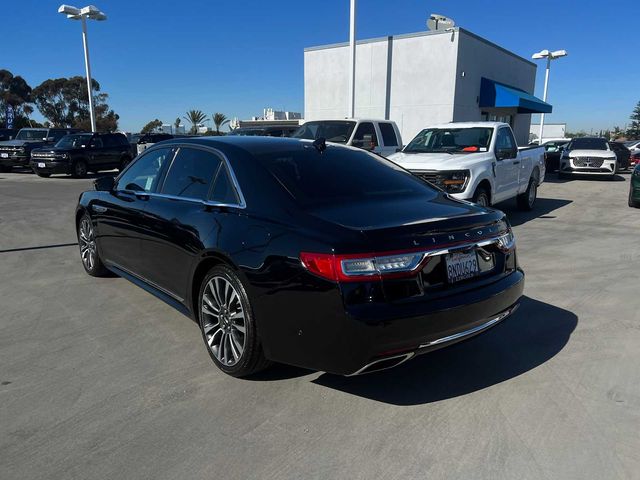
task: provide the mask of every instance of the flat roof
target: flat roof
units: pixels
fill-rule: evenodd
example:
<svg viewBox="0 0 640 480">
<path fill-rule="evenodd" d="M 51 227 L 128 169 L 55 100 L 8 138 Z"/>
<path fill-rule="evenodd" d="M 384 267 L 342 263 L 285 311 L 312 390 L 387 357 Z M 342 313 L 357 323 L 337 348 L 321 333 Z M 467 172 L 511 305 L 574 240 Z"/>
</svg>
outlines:
<svg viewBox="0 0 640 480">
<path fill-rule="evenodd" d="M 454 27 L 453 29 L 438 31 L 427 31 L 404 34 L 382 37 L 373 38 L 369 39 L 357 40 L 356 44 L 358 45 L 362 44 L 384 42 L 390 39 L 396 40 L 401 39 L 430 36 L 444 34 L 450 34 L 452 30 L 459 33 L 463 33 L 471 37 L 497 49 L 517 59 L 536 67 L 538 66 L 527 59 L 465 29 L 460 27 Z M 331 44 L 309 47 L 305 48 L 304 52 L 343 47 L 348 46 L 350 42 L 343 42 L 339 43 Z"/>
</svg>

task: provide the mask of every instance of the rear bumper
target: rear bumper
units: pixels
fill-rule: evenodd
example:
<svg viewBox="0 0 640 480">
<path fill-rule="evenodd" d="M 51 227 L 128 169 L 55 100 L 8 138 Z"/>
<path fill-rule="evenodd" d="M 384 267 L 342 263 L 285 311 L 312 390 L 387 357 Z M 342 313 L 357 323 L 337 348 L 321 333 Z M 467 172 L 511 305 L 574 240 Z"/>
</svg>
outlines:
<svg viewBox="0 0 640 480">
<path fill-rule="evenodd" d="M 49 174 L 66 174 L 70 173 L 70 166 L 69 162 L 63 161 L 59 161 L 41 160 L 35 159 L 30 162 L 30 167 L 36 172 L 44 173 Z M 39 167 L 38 164 L 44 164 L 44 167 Z"/>
<path fill-rule="evenodd" d="M 370 365 L 374 362 L 379 370 L 383 361 L 399 357 L 403 361 L 416 355 L 435 350 L 469 338 L 486 330 L 503 320 L 514 310 L 522 294 L 524 286 L 524 273 L 519 269 L 494 282 L 456 295 L 429 300 L 403 302 L 374 303 L 345 308 L 338 290 L 315 292 L 288 304 L 296 307 L 294 312 L 290 309 L 287 316 L 295 320 L 289 326 L 282 316 L 282 303 L 272 297 L 274 313 L 279 303 L 280 322 L 260 326 L 266 354 L 271 360 L 342 375 L 353 375 L 373 370 Z M 257 317 L 268 318 L 271 314 L 257 310 Z M 390 366 L 400 363 L 392 361 Z"/>
</svg>

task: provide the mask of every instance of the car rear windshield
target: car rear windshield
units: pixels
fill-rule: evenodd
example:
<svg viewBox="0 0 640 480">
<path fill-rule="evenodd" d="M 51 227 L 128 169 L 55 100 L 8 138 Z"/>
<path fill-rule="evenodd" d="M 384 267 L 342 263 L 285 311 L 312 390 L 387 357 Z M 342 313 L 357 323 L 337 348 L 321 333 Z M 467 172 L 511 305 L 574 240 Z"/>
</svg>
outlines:
<svg viewBox="0 0 640 480">
<path fill-rule="evenodd" d="M 263 154 L 256 157 L 259 161 L 297 202 L 303 209 L 323 205 L 335 205 L 346 202 L 356 202 L 379 199 L 381 200 L 422 197 L 426 194 L 433 196 L 434 188 L 386 159 L 363 151 L 354 151 L 338 147 L 328 146 L 324 152 L 320 153 L 310 144 L 298 150 Z"/>
<path fill-rule="evenodd" d="M 356 123 L 352 121 L 310 121 L 301 126 L 297 131 L 293 133 L 292 138 L 298 138 L 312 140 L 323 138 L 327 141 L 338 143 L 347 143 L 355 127 Z"/>
<path fill-rule="evenodd" d="M 409 153 L 438 153 L 442 152 L 455 153 L 463 153 L 484 152 L 488 151 L 491 141 L 493 128 L 479 127 L 472 128 L 433 128 L 422 130 L 405 148 L 402 152 Z"/>
<path fill-rule="evenodd" d="M 571 141 L 567 148 L 569 150 L 608 150 L 607 141 L 603 138 L 578 138 Z"/>
<path fill-rule="evenodd" d="M 33 130 L 21 129 L 18 133 L 15 138 L 17 140 L 42 140 L 47 137 L 48 130 L 45 129 L 41 130 Z"/>
<path fill-rule="evenodd" d="M 92 134 L 74 134 L 70 135 L 66 135 L 55 144 L 55 147 L 62 148 L 80 148 L 85 147 L 89 142 L 93 136 Z"/>
</svg>

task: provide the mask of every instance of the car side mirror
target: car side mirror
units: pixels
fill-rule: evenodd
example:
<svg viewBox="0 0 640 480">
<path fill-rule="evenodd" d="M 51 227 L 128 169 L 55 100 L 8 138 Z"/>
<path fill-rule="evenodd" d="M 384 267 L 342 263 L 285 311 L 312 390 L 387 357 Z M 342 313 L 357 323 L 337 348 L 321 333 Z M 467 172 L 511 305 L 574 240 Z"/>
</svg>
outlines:
<svg viewBox="0 0 640 480">
<path fill-rule="evenodd" d="M 103 176 L 105 177 L 100 177 L 94 181 L 94 187 L 96 191 L 112 191 L 115 185 L 115 181 L 114 177 L 110 176 Z"/>
<path fill-rule="evenodd" d="M 502 160 L 506 159 L 511 158 L 513 150 L 510 148 L 498 148 L 496 151 L 496 156 L 497 160 Z"/>
<path fill-rule="evenodd" d="M 47 142 L 53 142 L 55 141 L 55 137 L 47 137 L 43 139 Z"/>
</svg>

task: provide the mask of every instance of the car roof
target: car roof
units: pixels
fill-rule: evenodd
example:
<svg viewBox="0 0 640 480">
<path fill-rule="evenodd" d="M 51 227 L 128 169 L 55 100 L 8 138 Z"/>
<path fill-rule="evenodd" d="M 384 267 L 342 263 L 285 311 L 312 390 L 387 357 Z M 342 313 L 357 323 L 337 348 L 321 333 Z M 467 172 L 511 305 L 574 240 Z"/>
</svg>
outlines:
<svg viewBox="0 0 640 480">
<path fill-rule="evenodd" d="M 193 137 L 174 138 L 157 143 L 153 146 L 160 145 L 186 144 L 206 146 L 218 149 L 224 152 L 235 149 L 240 149 L 251 154 L 260 154 L 270 152 L 291 150 L 299 147 L 301 143 L 312 143 L 307 140 L 284 137 L 246 136 L 239 136 L 231 135 L 229 136 Z"/>
</svg>

